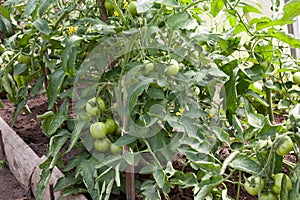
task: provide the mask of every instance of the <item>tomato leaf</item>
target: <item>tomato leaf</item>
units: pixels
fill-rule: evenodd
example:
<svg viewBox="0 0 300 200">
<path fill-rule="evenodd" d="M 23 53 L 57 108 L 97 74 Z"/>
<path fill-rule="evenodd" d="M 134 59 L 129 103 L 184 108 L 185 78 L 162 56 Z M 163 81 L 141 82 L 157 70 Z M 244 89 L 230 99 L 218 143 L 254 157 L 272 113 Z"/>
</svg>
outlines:
<svg viewBox="0 0 300 200">
<path fill-rule="evenodd" d="M 55 185 L 54 190 L 55 192 L 64 190 L 65 189 L 76 184 L 77 184 L 81 183 L 80 179 L 76 179 L 73 175 L 66 175 L 63 177 L 59 178 L 56 184 Z"/>
<path fill-rule="evenodd" d="M 291 47 L 300 48 L 300 40 L 296 39 L 293 35 L 285 33 L 286 32 L 275 30 L 277 29 L 271 29 L 269 30 L 270 36 L 277 38 L 277 39 L 290 45 Z"/>
<path fill-rule="evenodd" d="M 42 130 L 45 135 L 49 137 L 50 137 L 60 128 L 63 123 L 67 118 L 63 114 L 59 113 L 56 113 L 58 114 L 47 116 L 42 122 Z"/>
<path fill-rule="evenodd" d="M 290 176 L 292 183 L 292 189 L 289 193 L 289 199 L 300 199 L 300 164 L 298 163 L 291 172 L 290 175 Z"/>
<path fill-rule="evenodd" d="M 0 6 L 0 11 L 1 15 L 7 19 L 11 18 L 10 17 L 10 11 L 1 5 Z"/>
<path fill-rule="evenodd" d="M 232 117 L 235 113 L 237 108 L 237 102 L 238 102 L 236 85 L 238 69 L 238 64 L 237 60 L 234 60 L 229 63 L 225 65 L 221 68 L 223 72 L 227 74 L 230 78 L 225 84 L 225 89 L 226 95 L 225 100 L 225 104 L 227 108 L 226 115 L 230 123 L 232 123 Z"/>
<path fill-rule="evenodd" d="M 65 48 L 62 54 L 62 65 L 65 73 L 69 76 L 75 76 L 75 64 L 76 58 L 78 51 L 79 45 L 83 38 L 76 35 L 73 35 L 69 37 L 63 42 L 65 46 Z"/>
<path fill-rule="evenodd" d="M 39 31 L 47 35 L 49 35 L 51 33 L 51 29 L 49 28 L 48 23 L 45 19 L 40 18 L 36 20 L 33 23 L 34 27 Z"/>
<path fill-rule="evenodd" d="M 51 177 L 52 173 L 52 169 L 45 169 L 47 170 L 42 170 L 42 172 L 40 176 L 40 179 L 37 186 L 36 199 L 37 200 L 42 200 L 47 187 Z"/>
<path fill-rule="evenodd" d="M 229 162 L 229 166 L 235 169 L 239 170 L 252 174 L 259 174 L 261 172 L 261 168 L 260 168 L 259 164 L 254 161 L 249 157 L 246 155 L 241 155 L 241 154 L 236 157 L 235 158 L 230 164 Z"/>
<path fill-rule="evenodd" d="M 36 9 L 38 5 L 40 0 L 28 0 L 26 4 L 25 10 L 24 11 L 24 15 L 27 16 L 31 15 L 35 10 Z"/>
<path fill-rule="evenodd" d="M 218 14 L 222 9 L 225 5 L 225 1 L 223 0 L 213 0 L 211 3 L 211 13 L 213 17 L 216 17 Z"/>
<path fill-rule="evenodd" d="M 119 138 L 118 139 L 115 143 L 116 146 L 122 146 L 130 144 L 137 140 L 137 138 L 133 136 L 126 134 Z"/>
<path fill-rule="evenodd" d="M 282 19 L 287 20 L 291 20 L 300 15 L 300 9 L 299 11 L 300 4 L 300 0 L 291 0 L 289 1 L 285 4 L 283 8 L 284 14 L 282 18 Z"/>
<path fill-rule="evenodd" d="M 78 167 L 77 166 L 76 174 L 80 174 L 82 177 L 85 185 L 88 190 L 89 193 L 93 199 L 98 199 L 98 191 L 96 187 L 95 186 L 96 182 L 95 181 L 95 174 L 97 177 L 97 172 L 95 166 L 97 166 L 99 163 L 100 162 L 93 157 L 89 158 L 91 159 L 86 160 L 82 160 L 82 161 Z"/>
<path fill-rule="evenodd" d="M 189 14 L 186 12 L 180 12 L 182 13 L 177 13 L 170 16 L 167 21 L 168 26 L 173 30 L 182 29 L 192 30 L 192 29 L 196 28 L 197 24 L 197 22 L 194 18 L 190 18 Z"/>
<path fill-rule="evenodd" d="M 166 176 L 163 170 L 159 169 L 157 171 L 156 169 L 153 173 L 153 176 L 155 180 L 159 187 L 159 188 L 163 188 L 164 184 L 165 186 Z"/>
<path fill-rule="evenodd" d="M 58 69 L 49 75 L 49 85 L 47 90 L 48 102 L 48 108 L 50 111 L 53 107 L 57 98 L 57 96 L 59 93 L 62 87 L 63 82 L 66 75 L 64 71 L 62 69 Z"/>
<path fill-rule="evenodd" d="M 161 199 L 160 193 L 159 188 L 158 190 L 156 183 L 155 185 L 154 181 L 150 180 L 146 180 L 141 186 L 141 190 L 143 191 L 142 194 L 144 195 L 144 199 L 146 200 Z"/>
<path fill-rule="evenodd" d="M 262 14 L 262 12 L 257 8 L 249 4 L 245 4 L 247 5 L 243 6 L 243 12 L 246 13 L 257 13 Z M 259 5 L 258 3 L 257 5 Z"/>
<path fill-rule="evenodd" d="M 40 4 L 39 11 L 39 15 L 42 16 L 47 9 L 48 9 L 50 5 L 56 2 L 56 0 L 41 0 L 42 2 Z"/>
<path fill-rule="evenodd" d="M 153 6 L 154 2 L 154 0 L 138 0 L 136 4 L 138 14 L 139 13 L 143 13 L 147 11 Z"/>
</svg>

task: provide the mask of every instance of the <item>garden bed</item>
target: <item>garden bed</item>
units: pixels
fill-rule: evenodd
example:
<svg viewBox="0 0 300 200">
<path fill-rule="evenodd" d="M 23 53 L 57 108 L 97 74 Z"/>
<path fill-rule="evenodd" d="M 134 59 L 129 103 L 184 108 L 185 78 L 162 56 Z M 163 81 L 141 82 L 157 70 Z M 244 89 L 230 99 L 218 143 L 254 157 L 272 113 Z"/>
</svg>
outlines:
<svg viewBox="0 0 300 200">
<path fill-rule="evenodd" d="M 13 105 L 4 100 L 5 108 L 0 110 L 0 124 L 3 152 L 2 159 L 6 159 L 10 172 L 7 168 L 3 168 L 0 173 L 1 189 L 8 192 L 1 193 L 1 199 L 34 199 L 34 196 L 39 178 L 40 170 L 38 166 L 44 161 L 47 147 L 48 138 L 43 135 L 40 128 L 40 121 L 36 116 L 44 112 L 47 108 L 47 99 L 43 96 L 39 96 L 28 101 L 28 104 L 32 113 L 28 114 L 24 113 L 20 113 L 16 122 L 12 129 L 10 126 L 13 113 Z M 48 187 L 45 193 L 44 199 L 55 199 L 60 195 L 59 191 L 54 193 L 51 186 L 55 185 L 58 178 L 63 176 L 62 172 L 55 168 Z M 79 195 L 77 196 L 71 196 L 70 199 L 87 199 L 83 196 Z"/>
</svg>

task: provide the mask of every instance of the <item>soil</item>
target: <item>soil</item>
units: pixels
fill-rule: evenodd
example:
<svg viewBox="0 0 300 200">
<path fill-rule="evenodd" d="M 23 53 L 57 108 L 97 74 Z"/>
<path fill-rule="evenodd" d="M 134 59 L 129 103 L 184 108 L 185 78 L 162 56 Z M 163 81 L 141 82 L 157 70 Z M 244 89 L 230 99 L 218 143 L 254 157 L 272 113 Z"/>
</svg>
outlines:
<svg viewBox="0 0 300 200">
<path fill-rule="evenodd" d="M 36 116 L 45 112 L 47 108 L 47 99 L 41 95 L 28 101 L 29 107 L 32 113 L 28 114 L 24 113 L 20 113 L 15 124 L 13 128 L 16 132 L 35 152 L 39 156 L 45 155 L 49 139 L 43 135 L 40 128 L 41 124 L 41 120 L 36 118 Z M 0 200 L 35 200 L 32 196 L 24 191 L 15 178 L 9 170 L 7 166 L 4 166 L 0 171 Z M 7 99 L 2 99 L 5 106 L 3 109 L 0 109 L 0 116 L 11 126 L 14 110 L 14 105 L 6 100 Z M 5 158 L 4 157 L 0 158 L 0 160 Z"/>
<path fill-rule="evenodd" d="M 20 113 L 15 124 L 13 128 L 16 132 L 35 152 L 40 157 L 46 154 L 47 146 L 49 139 L 41 131 L 41 120 L 36 117 L 41 114 L 47 111 L 47 98 L 43 94 L 28 100 L 28 104 L 31 111 L 31 113 Z M 33 200 L 35 199 L 24 191 L 10 172 L 8 168 L 5 165 L 0 171 L 0 200 Z M 180 187 L 176 187 L 168 194 L 171 200 L 193 200 L 193 192 L 191 188 L 184 189 L 178 188 Z M 0 94 L 0 98 L 1 98 L 5 106 L 3 109 L 0 109 L 0 116 L 11 126 L 14 109 L 14 105 L 6 100 L 4 95 Z M 255 200 L 258 198 L 249 195 L 242 186 L 240 193 L 240 200 Z M 179 155 L 178 159 L 173 161 L 173 167 L 176 169 L 182 169 L 185 158 L 184 156 L 180 157 Z M 235 198 L 235 191 L 237 191 L 236 184 L 226 184 L 227 190 L 229 195 Z M 294 162 L 295 157 L 291 156 L 286 157 L 287 160 Z M 110 199 L 119 200 L 124 199 L 124 197 L 113 197 Z M 277 123 L 283 121 L 277 116 Z M 233 178 L 237 181 L 239 176 L 235 175 Z M 184 170 L 193 171 L 191 168 L 187 168 Z M 1 157 L 1 152 L 0 151 L 0 160 L 5 158 Z"/>
</svg>

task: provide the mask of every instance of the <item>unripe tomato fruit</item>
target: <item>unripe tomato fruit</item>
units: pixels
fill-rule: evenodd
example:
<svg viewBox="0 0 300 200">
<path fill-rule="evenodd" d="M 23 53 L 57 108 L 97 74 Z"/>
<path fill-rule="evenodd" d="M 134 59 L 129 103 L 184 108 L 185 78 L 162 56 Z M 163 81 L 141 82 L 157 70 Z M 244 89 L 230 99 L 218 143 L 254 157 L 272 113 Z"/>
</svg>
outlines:
<svg viewBox="0 0 300 200">
<path fill-rule="evenodd" d="M 137 10 L 136 3 L 135 1 L 131 1 L 128 6 L 128 10 L 132 16 L 136 15 L 137 14 Z"/>
<path fill-rule="evenodd" d="M 296 84 L 300 84 L 300 72 L 296 72 L 295 74 L 294 72 L 293 78 L 293 82 Z"/>
<path fill-rule="evenodd" d="M 18 58 L 18 61 L 23 63 L 26 64 L 31 64 L 31 58 L 32 57 L 28 56 L 22 54 L 19 54 L 17 60 Z"/>
<path fill-rule="evenodd" d="M 177 74 L 179 70 L 179 65 L 177 61 L 173 59 L 169 62 L 171 63 L 167 66 L 166 73 L 171 76 L 172 76 Z"/>
<path fill-rule="evenodd" d="M 90 128 L 90 132 L 92 137 L 97 139 L 100 138 L 105 138 L 107 133 L 107 129 L 105 123 L 101 122 L 96 122 L 92 124 L 91 124 Z"/>
<path fill-rule="evenodd" d="M 96 97 L 92 97 L 94 98 L 89 99 L 87 103 L 86 104 L 86 110 L 90 115 L 95 116 L 96 116 L 100 113 L 100 110 L 102 111 L 103 111 L 107 108 L 105 108 L 105 104 L 103 100 L 99 97 L 97 99 L 97 103 L 96 101 Z M 98 108 L 98 104 L 99 106 L 99 108 Z M 101 110 L 98 109 L 100 108 L 100 109 Z"/>
<path fill-rule="evenodd" d="M 210 8 L 208 4 L 209 3 L 205 3 L 203 6 L 203 8 L 205 11 L 209 11 Z"/>
<path fill-rule="evenodd" d="M 286 181 L 287 183 L 286 188 L 287 190 L 291 190 L 292 188 L 292 183 L 290 179 L 286 174 L 282 173 L 278 173 L 274 175 L 274 184 L 271 189 L 272 189 L 273 192 L 277 194 L 280 194 L 282 181 L 284 175 L 286 177 Z"/>
<path fill-rule="evenodd" d="M 89 113 L 85 112 L 84 112 L 79 115 L 79 119 L 86 122 L 90 121 L 92 118 L 92 117 Z"/>
<path fill-rule="evenodd" d="M 283 156 L 289 153 L 293 148 L 293 142 L 289 136 L 285 136 L 281 138 L 280 138 L 278 142 L 279 142 L 279 145 L 277 147 L 276 151 L 275 151 L 277 155 Z"/>
<path fill-rule="evenodd" d="M 113 11 L 114 9 L 113 3 L 109 0 L 105 0 L 104 5 L 105 9 L 108 11 Z"/>
<path fill-rule="evenodd" d="M 105 139 L 96 139 L 94 143 L 94 147 L 97 151 L 104 152 L 108 150 L 110 146 L 110 142 L 111 143 L 109 139 L 107 138 L 103 138 Z"/>
<path fill-rule="evenodd" d="M 113 119 L 109 118 L 108 118 L 105 123 L 107 130 L 107 134 L 113 134 L 117 128 L 117 125 Z"/>
<path fill-rule="evenodd" d="M 121 136 L 122 129 L 119 127 L 118 126 L 114 133 L 114 135 L 115 135 L 119 137 Z"/>
<path fill-rule="evenodd" d="M 271 192 L 267 193 L 262 193 L 259 198 L 259 200 L 278 200 L 277 196 L 273 193 Z"/>
<path fill-rule="evenodd" d="M 144 72 L 147 76 L 149 73 L 150 72 L 154 69 L 154 64 L 148 60 L 145 60 L 143 61 L 145 70 Z"/>
<path fill-rule="evenodd" d="M 244 184 L 244 187 L 247 192 L 251 195 L 256 195 L 261 191 L 263 191 L 265 184 L 265 180 L 258 176 L 254 177 L 252 176 L 248 178 Z"/>
<path fill-rule="evenodd" d="M 122 153 L 122 147 L 121 146 L 117 146 L 113 143 L 110 144 L 110 149 L 111 153 L 115 154 L 119 154 Z"/>
</svg>

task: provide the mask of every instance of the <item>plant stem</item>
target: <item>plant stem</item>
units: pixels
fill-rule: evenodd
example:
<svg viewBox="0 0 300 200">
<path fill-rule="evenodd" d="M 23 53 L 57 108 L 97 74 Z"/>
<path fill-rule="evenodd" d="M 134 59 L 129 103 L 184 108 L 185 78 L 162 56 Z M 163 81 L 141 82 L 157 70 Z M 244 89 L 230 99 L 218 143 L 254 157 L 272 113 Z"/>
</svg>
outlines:
<svg viewBox="0 0 300 200">
<path fill-rule="evenodd" d="M 100 18 L 103 22 L 106 22 L 108 19 L 106 12 L 106 10 L 104 6 L 104 0 L 97 0 L 98 6 L 99 6 Z"/>
<path fill-rule="evenodd" d="M 237 200 L 239 200 L 240 193 L 241 183 L 242 175 L 241 171 L 239 171 L 238 184 L 237 192 L 236 199 Z"/>
<path fill-rule="evenodd" d="M 274 115 L 272 107 L 273 107 L 272 104 L 272 93 L 271 95 L 272 90 L 266 87 L 266 93 L 267 103 L 269 104 L 268 111 L 269 119 L 271 123 L 274 123 Z M 265 84 L 266 82 L 265 78 L 264 80 L 263 80 Z"/>
<path fill-rule="evenodd" d="M 135 183 L 134 166 L 132 165 L 128 165 L 126 168 L 126 176 L 125 174 L 126 180 L 126 199 L 129 200 L 135 200 Z M 122 135 L 127 134 L 126 130 L 128 121 L 128 117 L 125 112 L 123 116 L 123 124 L 122 131 Z M 126 107 L 127 101 L 125 93 L 123 93 L 122 103 L 124 107 Z M 125 146 L 124 147 L 123 152 L 124 154 L 130 150 L 130 149 L 127 145 Z M 124 87 L 126 84 L 126 76 L 125 74 L 122 80 Z M 120 90 L 119 92 L 121 92 Z"/>
</svg>

